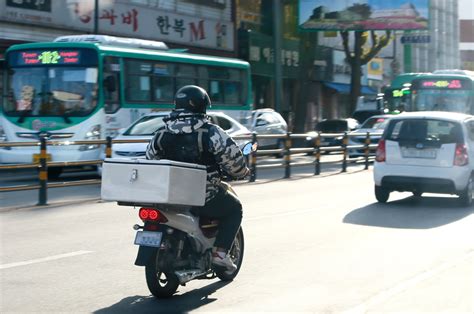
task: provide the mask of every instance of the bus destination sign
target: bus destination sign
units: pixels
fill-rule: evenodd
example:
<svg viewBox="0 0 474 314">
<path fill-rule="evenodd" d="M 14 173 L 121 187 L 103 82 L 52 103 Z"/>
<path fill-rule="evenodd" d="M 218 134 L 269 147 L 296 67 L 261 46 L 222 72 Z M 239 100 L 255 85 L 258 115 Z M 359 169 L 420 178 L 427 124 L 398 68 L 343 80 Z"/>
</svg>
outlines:
<svg viewBox="0 0 474 314">
<path fill-rule="evenodd" d="M 458 79 L 453 79 L 451 80 L 425 80 L 421 82 L 421 88 L 446 89 L 462 89 L 463 87 L 462 81 Z"/>
<path fill-rule="evenodd" d="M 19 52 L 17 61 L 19 65 L 45 65 L 68 64 L 80 64 L 81 58 L 81 54 L 79 50 L 48 50 L 46 51 L 27 51 Z"/>
</svg>

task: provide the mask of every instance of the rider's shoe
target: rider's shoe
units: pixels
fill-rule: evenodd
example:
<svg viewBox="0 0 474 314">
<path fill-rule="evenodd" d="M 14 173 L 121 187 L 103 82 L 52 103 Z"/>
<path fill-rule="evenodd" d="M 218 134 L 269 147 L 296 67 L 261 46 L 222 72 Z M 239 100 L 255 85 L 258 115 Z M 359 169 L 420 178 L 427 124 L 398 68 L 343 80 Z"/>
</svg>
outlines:
<svg viewBox="0 0 474 314">
<path fill-rule="evenodd" d="M 213 253 L 212 261 L 212 265 L 213 264 L 217 266 L 224 267 L 229 271 L 233 271 L 237 270 L 237 267 L 230 258 L 230 257 L 227 253 L 226 255 L 217 253 Z"/>
</svg>

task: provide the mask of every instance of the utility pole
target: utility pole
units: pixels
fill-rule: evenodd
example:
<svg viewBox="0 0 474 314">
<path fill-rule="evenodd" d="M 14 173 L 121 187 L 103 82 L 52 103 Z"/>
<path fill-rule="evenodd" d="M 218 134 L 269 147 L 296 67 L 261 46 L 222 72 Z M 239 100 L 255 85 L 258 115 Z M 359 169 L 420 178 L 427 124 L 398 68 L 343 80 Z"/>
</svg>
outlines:
<svg viewBox="0 0 474 314">
<path fill-rule="evenodd" d="M 282 13 L 281 0 L 273 0 L 273 25 L 274 53 L 274 70 L 275 74 L 274 79 L 274 85 L 275 111 L 280 112 L 282 108 L 281 103 L 283 89 L 282 80 L 282 70 L 281 55 L 282 33 Z"/>
<path fill-rule="evenodd" d="M 98 30 L 99 16 L 99 0 L 95 0 L 94 5 L 94 34 L 98 34 Z"/>
</svg>

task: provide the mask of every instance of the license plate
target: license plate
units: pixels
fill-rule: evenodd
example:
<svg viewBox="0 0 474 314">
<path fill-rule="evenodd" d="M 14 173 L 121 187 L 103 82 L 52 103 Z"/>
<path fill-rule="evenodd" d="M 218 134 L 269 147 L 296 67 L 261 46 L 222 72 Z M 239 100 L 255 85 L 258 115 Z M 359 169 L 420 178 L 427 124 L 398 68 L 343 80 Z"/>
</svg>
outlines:
<svg viewBox="0 0 474 314">
<path fill-rule="evenodd" d="M 140 231 L 138 231 L 135 238 L 134 244 L 137 245 L 153 247 L 160 247 L 161 242 L 162 238 L 162 233 L 160 232 Z"/>
<path fill-rule="evenodd" d="M 39 163 L 40 161 L 40 156 L 42 155 L 38 154 L 33 154 L 33 163 Z M 47 162 L 53 161 L 52 160 L 52 158 L 51 154 L 46 154 L 46 158 Z"/>
<path fill-rule="evenodd" d="M 432 159 L 436 158 L 436 151 L 433 149 L 410 149 L 412 148 L 408 149 L 402 150 L 402 156 L 405 158 L 425 158 Z"/>
</svg>

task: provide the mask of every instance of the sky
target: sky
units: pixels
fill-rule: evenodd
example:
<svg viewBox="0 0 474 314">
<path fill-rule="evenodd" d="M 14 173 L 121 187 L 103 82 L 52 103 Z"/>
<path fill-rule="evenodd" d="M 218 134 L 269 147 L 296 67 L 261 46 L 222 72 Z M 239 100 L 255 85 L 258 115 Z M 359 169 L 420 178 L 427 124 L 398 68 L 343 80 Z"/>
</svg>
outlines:
<svg viewBox="0 0 474 314">
<path fill-rule="evenodd" d="M 319 6 L 323 6 L 327 7 L 331 11 L 339 11 L 351 6 L 355 3 L 359 3 L 360 4 L 365 3 L 369 4 L 373 8 L 377 10 L 383 9 L 398 8 L 402 5 L 408 3 L 414 4 L 417 9 L 423 17 L 428 17 L 428 12 L 427 8 L 429 0 L 299 0 L 299 19 L 300 23 L 305 22 L 312 14 L 313 9 Z M 474 0 L 468 0 L 473 2 Z"/>
</svg>

